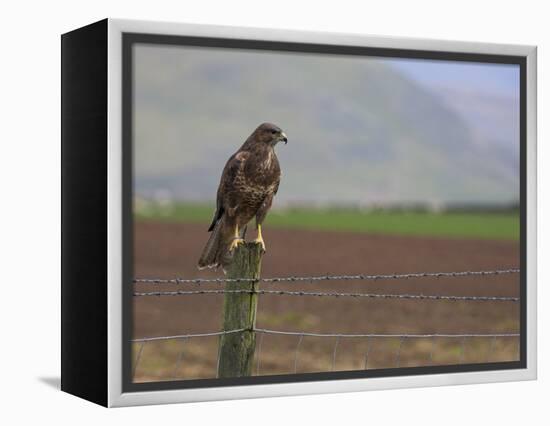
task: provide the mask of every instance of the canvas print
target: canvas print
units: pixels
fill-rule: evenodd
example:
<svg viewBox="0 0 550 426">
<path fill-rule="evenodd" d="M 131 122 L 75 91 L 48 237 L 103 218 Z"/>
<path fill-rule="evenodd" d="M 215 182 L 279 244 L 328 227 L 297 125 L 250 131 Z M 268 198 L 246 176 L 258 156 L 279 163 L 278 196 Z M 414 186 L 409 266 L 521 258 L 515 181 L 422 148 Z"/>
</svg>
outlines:
<svg viewBox="0 0 550 426">
<path fill-rule="evenodd" d="M 479 369 L 519 362 L 521 353 L 520 214 L 520 66 L 512 64 L 393 56 L 350 55 L 135 42 L 131 48 L 132 240 L 132 280 L 128 368 L 131 383 L 188 383 L 237 378 L 301 377 L 310 380 L 334 373 L 396 375 L 445 367 Z"/>
</svg>

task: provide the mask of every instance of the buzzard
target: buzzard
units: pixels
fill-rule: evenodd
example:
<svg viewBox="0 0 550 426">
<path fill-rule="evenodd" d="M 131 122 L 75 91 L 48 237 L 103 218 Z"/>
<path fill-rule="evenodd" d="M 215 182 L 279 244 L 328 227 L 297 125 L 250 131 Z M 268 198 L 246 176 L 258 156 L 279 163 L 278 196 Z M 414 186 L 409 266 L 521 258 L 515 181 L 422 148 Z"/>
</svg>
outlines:
<svg viewBox="0 0 550 426">
<path fill-rule="evenodd" d="M 247 224 L 255 217 L 256 221 L 257 235 L 256 242 L 260 243 L 265 252 L 265 244 L 262 237 L 261 227 L 278 189 L 281 175 L 279 163 L 274 148 L 278 142 L 283 141 L 287 144 L 287 136 L 279 127 L 271 123 L 264 123 L 257 127 L 235 154 L 231 156 L 225 165 L 217 192 L 216 208 L 212 222 L 208 230 L 211 234 L 198 262 L 198 269 L 225 266 L 230 262 L 233 250 L 239 245 L 243 243 Z"/>
</svg>

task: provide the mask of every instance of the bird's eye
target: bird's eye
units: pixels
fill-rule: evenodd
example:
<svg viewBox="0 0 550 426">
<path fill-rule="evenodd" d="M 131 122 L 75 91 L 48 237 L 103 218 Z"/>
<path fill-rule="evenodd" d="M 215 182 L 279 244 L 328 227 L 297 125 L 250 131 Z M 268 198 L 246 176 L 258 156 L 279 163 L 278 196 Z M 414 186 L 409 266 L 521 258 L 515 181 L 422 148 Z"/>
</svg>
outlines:
<svg viewBox="0 0 550 426">
<path fill-rule="evenodd" d="M 272 131 L 271 129 L 271 134 L 273 134 L 273 135 L 277 133 L 277 130 L 273 129 Z"/>
</svg>

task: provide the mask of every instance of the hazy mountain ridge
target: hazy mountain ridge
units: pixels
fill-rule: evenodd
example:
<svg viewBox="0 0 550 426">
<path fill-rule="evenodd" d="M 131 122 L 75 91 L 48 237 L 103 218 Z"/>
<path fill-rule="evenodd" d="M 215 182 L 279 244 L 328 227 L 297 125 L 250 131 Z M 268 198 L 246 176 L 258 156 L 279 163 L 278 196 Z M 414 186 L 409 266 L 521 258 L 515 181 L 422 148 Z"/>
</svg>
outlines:
<svg viewBox="0 0 550 426">
<path fill-rule="evenodd" d="M 447 202 L 494 202 L 516 200 L 519 184 L 513 154 L 504 149 L 497 153 L 489 144 L 479 143 L 479 137 L 460 114 L 448 106 L 446 102 L 380 61 L 348 58 L 240 52 L 237 57 L 229 51 L 215 50 L 140 47 L 136 50 L 135 145 L 136 194 L 148 197 L 158 190 L 169 191 L 175 198 L 189 200 L 213 200 L 221 171 L 228 157 L 234 153 L 258 123 L 270 120 L 280 125 L 289 136 L 289 145 L 276 148 L 284 173 L 277 203 L 294 202 Z"/>
</svg>

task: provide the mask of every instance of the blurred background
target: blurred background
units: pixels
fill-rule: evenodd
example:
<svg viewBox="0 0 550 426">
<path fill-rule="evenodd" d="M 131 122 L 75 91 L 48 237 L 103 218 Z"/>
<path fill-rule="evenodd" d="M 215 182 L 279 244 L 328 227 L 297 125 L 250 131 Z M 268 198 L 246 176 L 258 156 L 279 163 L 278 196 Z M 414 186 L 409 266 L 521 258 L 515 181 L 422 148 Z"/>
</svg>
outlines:
<svg viewBox="0 0 550 426">
<path fill-rule="evenodd" d="M 198 271 L 195 265 L 208 236 L 206 230 L 212 217 L 217 186 L 224 164 L 260 122 L 273 121 L 287 133 L 290 143 L 276 147 L 282 170 L 281 185 L 263 229 L 267 247 L 262 269 L 263 276 L 429 272 L 507 268 L 519 266 L 519 66 L 508 65 L 402 59 L 391 59 L 135 44 L 134 49 L 134 156 L 135 278 L 222 277 L 222 271 Z M 519 308 L 516 303 L 329 299 L 262 295 L 258 309 L 258 327 L 298 331 L 358 333 L 471 333 L 518 332 Z M 301 341 L 299 362 L 295 362 L 296 337 L 265 335 L 256 374 L 282 374 L 296 372 L 394 367 L 400 339 L 358 340 L 339 342 L 338 358 L 333 359 L 333 341 L 311 337 Z M 222 296 L 203 295 L 190 297 L 135 297 L 134 334 L 137 338 L 220 330 Z M 147 381 L 216 377 L 217 337 L 155 343 L 135 347 L 136 355 L 141 351 L 134 380 Z M 438 294 L 518 296 L 520 287 L 517 275 L 496 277 L 410 280 L 403 282 L 336 282 L 304 284 L 301 289 Z M 474 339 L 459 343 L 454 339 L 414 339 L 400 349 L 400 366 L 517 360 L 517 339 Z M 281 289 L 297 289 L 296 285 L 280 285 Z M 153 286 L 139 284 L 140 291 Z"/>
</svg>

